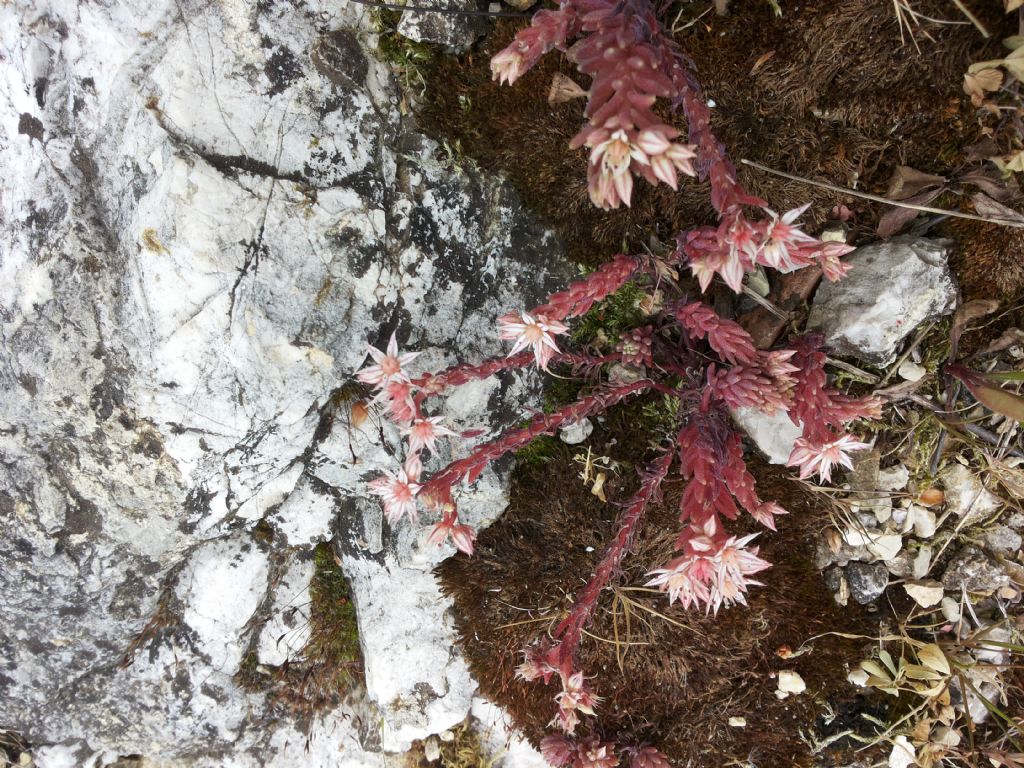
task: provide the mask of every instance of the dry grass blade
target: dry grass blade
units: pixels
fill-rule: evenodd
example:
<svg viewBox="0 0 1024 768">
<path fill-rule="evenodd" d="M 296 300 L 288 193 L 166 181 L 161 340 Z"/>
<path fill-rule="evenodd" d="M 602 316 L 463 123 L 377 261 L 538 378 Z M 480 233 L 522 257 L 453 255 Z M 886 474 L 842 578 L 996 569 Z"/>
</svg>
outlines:
<svg viewBox="0 0 1024 768">
<path fill-rule="evenodd" d="M 998 224 L 1009 227 L 1018 228 L 1024 228 L 1024 222 L 995 218 L 988 218 L 953 210 L 937 208 L 929 206 L 911 204 L 893 200 L 877 195 L 861 192 L 836 185 L 816 181 L 767 167 L 759 163 L 746 159 L 741 159 L 741 163 L 759 170 L 788 179 L 831 191 L 836 193 L 894 206 L 911 208 L 919 211 L 975 221 Z"/>
</svg>

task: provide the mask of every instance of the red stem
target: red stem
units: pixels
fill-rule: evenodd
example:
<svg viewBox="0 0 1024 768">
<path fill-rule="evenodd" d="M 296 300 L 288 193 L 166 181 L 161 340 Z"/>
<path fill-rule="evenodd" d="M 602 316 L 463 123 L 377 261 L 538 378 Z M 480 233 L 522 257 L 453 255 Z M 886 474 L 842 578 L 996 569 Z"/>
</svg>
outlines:
<svg viewBox="0 0 1024 768">
<path fill-rule="evenodd" d="M 562 621 L 554 631 L 554 636 L 563 638 L 558 649 L 560 663 L 575 667 L 574 658 L 585 627 L 591 623 L 601 592 L 618 569 L 623 559 L 630 549 L 636 529 L 652 498 L 657 494 L 673 460 L 673 451 L 670 449 L 646 467 L 639 490 L 624 505 L 618 519 L 618 532 L 612 541 L 606 546 L 598 565 L 589 581 L 577 596 L 567 618 Z"/>
<path fill-rule="evenodd" d="M 605 387 L 552 414 L 539 414 L 525 427 L 508 431 L 492 441 L 477 446 L 469 456 L 463 459 L 453 462 L 432 477 L 421 492 L 426 495 L 443 497 L 446 489 L 450 488 L 463 477 L 467 477 L 472 481 L 487 465 L 505 454 L 513 451 L 531 442 L 540 435 L 553 433 L 565 423 L 577 421 L 589 415 L 603 411 L 632 394 L 654 388 L 661 389 L 661 385 L 646 379 L 629 384 L 614 387 Z"/>
</svg>

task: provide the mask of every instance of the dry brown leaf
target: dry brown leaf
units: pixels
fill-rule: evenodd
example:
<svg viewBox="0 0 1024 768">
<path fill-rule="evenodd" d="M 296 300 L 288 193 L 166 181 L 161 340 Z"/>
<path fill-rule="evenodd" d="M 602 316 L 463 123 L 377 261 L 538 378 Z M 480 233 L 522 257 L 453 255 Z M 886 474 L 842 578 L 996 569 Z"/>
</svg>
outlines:
<svg viewBox="0 0 1024 768">
<path fill-rule="evenodd" d="M 775 55 L 775 50 L 771 50 L 760 56 L 754 64 L 748 75 L 752 75 L 759 69 L 769 60 Z"/>
<path fill-rule="evenodd" d="M 992 313 L 999 307 L 999 302 L 995 300 L 975 299 L 960 306 L 954 315 L 950 333 L 950 360 L 956 360 L 958 356 L 958 350 L 959 340 L 968 323 L 974 320 Z"/>
<path fill-rule="evenodd" d="M 1024 215 L 1019 212 L 1004 205 L 994 200 L 983 193 L 977 193 L 972 198 L 976 213 L 981 216 L 993 219 L 999 219 L 1024 223 Z"/>
<path fill-rule="evenodd" d="M 1016 197 L 1020 193 L 1016 183 L 1009 184 L 1001 178 L 996 178 L 984 169 L 978 169 L 960 176 L 955 181 L 960 184 L 972 184 L 997 201 L 1005 203 Z"/>
<path fill-rule="evenodd" d="M 1005 0 L 1005 4 L 1006 12 L 1008 13 L 1018 9 L 1024 6 L 1024 0 Z"/>
<path fill-rule="evenodd" d="M 549 91 L 548 98 L 549 103 L 554 104 L 562 103 L 587 96 L 587 92 L 573 80 L 567 76 L 561 73 L 556 73 L 553 77 Z"/>
<path fill-rule="evenodd" d="M 997 339 L 993 341 L 985 348 L 976 354 L 975 357 L 991 354 L 1005 350 L 1018 345 L 1024 345 L 1024 331 L 1016 327 L 1012 327 L 1005 330 Z"/>
<path fill-rule="evenodd" d="M 366 421 L 368 414 L 368 409 L 365 403 L 360 400 L 352 405 L 350 415 L 350 422 L 352 427 L 357 429 Z"/>
<path fill-rule="evenodd" d="M 1001 485 L 1014 497 L 1019 500 L 1024 500 L 1024 471 L 1016 467 L 1012 467 L 1001 461 L 993 458 L 989 460 L 989 465 L 992 472 Z"/>
<path fill-rule="evenodd" d="M 904 200 L 931 188 L 944 185 L 947 180 L 941 176 L 925 173 L 908 166 L 900 165 L 895 169 L 890 179 L 886 197 L 893 200 Z"/>
<path fill-rule="evenodd" d="M 974 72 L 970 71 L 964 75 L 963 91 L 970 96 L 973 104 L 979 107 L 984 100 L 986 93 L 997 90 L 1001 86 L 1003 79 L 1003 75 L 998 69 L 987 67 Z M 986 62 L 990 64 L 1002 62 Z"/>
<path fill-rule="evenodd" d="M 999 154 L 1000 150 L 993 138 L 987 137 L 974 144 L 967 146 L 964 150 L 965 158 L 970 162 L 986 160 Z"/>
<path fill-rule="evenodd" d="M 880 237 L 887 238 L 897 233 L 921 213 L 917 209 L 900 206 L 887 206 L 880 217 L 877 232 Z M 934 200 L 946 189 L 943 185 L 902 200 L 900 202 L 921 206 L 926 205 Z"/>
</svg>

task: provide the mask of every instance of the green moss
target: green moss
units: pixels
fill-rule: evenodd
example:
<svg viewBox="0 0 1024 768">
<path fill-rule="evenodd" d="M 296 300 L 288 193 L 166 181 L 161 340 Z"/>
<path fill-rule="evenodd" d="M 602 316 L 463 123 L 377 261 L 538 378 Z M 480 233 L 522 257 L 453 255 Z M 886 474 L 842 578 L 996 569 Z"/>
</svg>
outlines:
<svg viewBox="0 0 1024 768">
<path fill-rule="evenodd" d="M 371 11 L 371 23 L 378 36 L 377 54 L 379 58 L 393 65 L 402 76 L 407 87 L 415 83 L 425 88 L 425 81 L 421 69 L 433 61 L 439 51 L 437 47 L 427 43 L 413 41 L 398 33 L 397 26 L 402 14 L 398 11 L 376 8 Z"/>
<path fill-rule="evenodd" d="M 560 455 L 558 450 L 559 444 L 555 437 L 547 435 L 541 435 L 532 442 L 515 453 L 515 457 L 518 467 L 526 469 L 538 468 Z"/>
<path fill-rule="evenodd" d="M 275 529 L 265 518 L 258 521 L 252 530 L 252 536 L 259 542 L 263 544 L 269 544 L 273 541 L 275 534 Z"/>
<path fill-rule="evenodd" d="M 307 660 L 347 668 L 360 660 L 360 652 L 357 619 L 347 580 L 336 562 L 331 545 L 321 542 L 314 551 L 314 573 L 310 583 L 310 613 L 311 637 L 302 653 Z"/>
<path fill-rule="evenodd" d="M 271 688 L 273 684 L 273 676 L 262 673 L 259 668 L 258 655 L 254 650 L 250 650 L 244 656 L 234 676 L 235 683 L 244 690 L 251 693 L 264 692 Z"/>
<path fill-rule="evenodd" d="M 615 341 L 622 332 L 640 325 L 644 317 L 639 305 L 646 294 L 640 286 L 633 282 L 627 282 L 616 292 L 596 305 L 580 319 L 572 333 L 572 341 L 578 344 L 590 343 L 600 338 L 601 331 L 609 341 Z"/>
<path fill-rule="evenodd" d="M 305 718 L 338 705 L 361 675 L 361 657 L 356 616 L 348 584 L 329 544 L 321 543 L 313 551 L 314 572 L 310 582 L 309 626 L 310 635 L 299 656 L 279 666 L 261 665 L 254 647 L 244 656 L 234 677 L 236 684 L 248 692 L 266 694 L 269 702 L 279 710 L 289 712 L 297 718 Z"/>
</svg>

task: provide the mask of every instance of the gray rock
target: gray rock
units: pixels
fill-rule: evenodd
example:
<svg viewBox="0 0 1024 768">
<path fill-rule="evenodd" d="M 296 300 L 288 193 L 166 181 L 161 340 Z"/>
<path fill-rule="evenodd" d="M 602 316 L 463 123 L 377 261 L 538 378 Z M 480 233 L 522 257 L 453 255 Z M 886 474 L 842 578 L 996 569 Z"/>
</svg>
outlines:
<svg viewBox="0 0 1024 768">
<path fill-rule="evenodd" d="M 362 45 L 372 37 L 361 8 L 316 0 L 254 3 L 131 2 L 127 3 L 0 4 L 0 63 L 9 103 L 3 119 L 0 212 L 0 323 L 5 345 L 0 364 L 0 518 L 5 526 L 0 577 L 0 710 L 8 727 L 38 745 L 73 752 L 82 766 L 95 754 L 137 754 L 178 766 L 380 766 L 385 754 L 465 718 L 475 686 L 442 618 L 446 608 L 430 567 L 452 550 L 423 546 L 424 525 L 387 526 L 365 483 L 393 463 L 376 430 L 349 424 L 353 374 L 364 362 L 367 340 L 381 347 L 394 329 L 404 347 L 422 350 L 418 370 L 502 353 L 493 318 L 510 309 L 530 305 L 560 283 L 555 238 L 527 218 L 510 187 L 448 167 L 403 118 L 391 70 Z M 308 591 L 310 545 L 332 539 L 352 579 L 370 690 L 305 726 L 280 716 L 263 694 L 241 690 L 234 677 L 250 650 L 266 665 L 296 658 L 302 637 L 278 646 L 277 638 L 301 627 L 290 606 Z M 530 373 L 468 386 L 440 410 L 451 426 L 490 428 L 514 419 L 538 382 Z M 465 521 L 478 528 L 494 519 L 506 503 L 506 474 L 490 470 L 460 501 Z M 453 452 L 446 444 L 427 469 L 435 468 Z"/>
<path fill-rule="evenodd" d="M 469 48 L 476 39 L 486 32 L 487 24 L 483 17 L 459 14 L 416 11 L 404 11 L 396 29 L 400 34 L 414 41 L 440 45 L 453 52 L 462 52 Z M 478 6 L 474 0 L 419 0 L 418 5 L 476 11 Z"/>
<path fill-rule="evenodd" d="M 823 282 L 816 292 L 808 320 L 808 327 L 823 332 L 829 345 L 840 355 L 854 357 L 875 365 L 886 366 L 895 360 L 900 343 L 919 326 L 953 311 L 956 301 L 956 289 L 948 264 L 952 243 L 947 240 L 903 236 L 859 248 L 844 260 L 853 267 L 846 278 L 835 283 Z"/>
<path fill-rule="evenodd" d="M 874 557 L 865 545 L 853 545 L 849 543 L 842 537 L 838 537 L 839 546 L 837 551 L 833 551 L 824 538 L 819 537 L 815 551 L 815 565 L 818 570 L 823 570 L 832 565 L 844 566 L 851 561 L 857 560 L 868 561 Z"/>
<path fill-rule="evenodd" d="M 866 605 L 872 602 L 882 595 L 888 583 L 889 573 L 884 563 L 869 564 L 860 562 L 850 562 L 845 569 L 845 575 L 849 584 L 851 596 L 861 605 Z"/>
<path fill-rule="evenodd" d="M 592 434 L 594 427 L 592 422 L 587 418 L 583 418 L 578 421 L 570 423 L 563 427 L 559 431 L 559 436 L 563 443 L 574 445 L 582 443 Z"/>
<path fill-rule="evenodd" d="M 959 592 L 963 587 L 969 592 L 989 594 L 1010 583 L 1009 577 L 996 561 L 979 548 L 969 545 L 956 553 L 949 563 L 941 579 L 943 588 Z"/>
<path fill-rule="evenodd" d="M 910 552 L 906 550 L 902 550 L 893 558 L 885 562 L 888 572 L 897 578 L 904 579 L 911 578 L 914 573 L 914 564 L 915 556 Z"/>
<path fill-rule="evenodd" d="M 1022 536 L 1007 525 L 997 525 L 983 532 L 982 539 L 984 545 L 989 551 L 999 554 L 1012 554 L 1018 552 L 1022 547 Z"/>
</svg>

